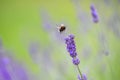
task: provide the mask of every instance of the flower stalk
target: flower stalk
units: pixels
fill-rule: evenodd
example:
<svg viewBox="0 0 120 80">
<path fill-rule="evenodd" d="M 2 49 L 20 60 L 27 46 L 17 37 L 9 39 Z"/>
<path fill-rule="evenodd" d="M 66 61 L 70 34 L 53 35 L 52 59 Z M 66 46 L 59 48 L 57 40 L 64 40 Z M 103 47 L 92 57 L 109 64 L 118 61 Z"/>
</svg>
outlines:
<svg viewBox="0 0 120 80">
<path fill-rule="evenodd" d="M 74 39 L 74 35 L 70 34 L 72 35 L 69 35 L 69 36 L 65 38 L 65 42 L 67 46 L 66 45 L 67 50 L 72 58 L 72 60 L 73 64 L 77 66 L 78 71 L 80 75 L 79 77 L 78 75 L 78 80 L 87 80 L 86 76 L 83 74 L 82 73 L 80 70 L 79 66 L 78 66 L 80 62 L 79 58 L 77 56 L 76 47 Z"/>
</svg>

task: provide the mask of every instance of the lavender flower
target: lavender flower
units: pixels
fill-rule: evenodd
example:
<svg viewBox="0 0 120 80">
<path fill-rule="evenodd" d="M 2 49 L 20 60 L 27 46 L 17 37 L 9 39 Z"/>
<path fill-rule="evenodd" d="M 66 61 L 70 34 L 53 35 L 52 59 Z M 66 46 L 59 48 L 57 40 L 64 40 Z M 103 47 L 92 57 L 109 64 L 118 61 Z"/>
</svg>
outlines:
<svg viewBox="0 0 120 80">
<path fill-rule="evenodd" d="M 67 46 L 67 51 L 68 51 L 70 55 L 73 59 L 72 61 L 74 65 L 78 65 L 80 62 L 80 60 L 75 56 L 77 56 L 76 47 L 74 40 L 74 35 L 70 34 L 72 35 L 69 35 L 66 39 L 65 37 L 65 42 Z"/>
<path fill-rule="evenodd" d="M 80 61 L 77 57 L 76 46 L 74 40 L 74 35 L 70 34 L 72 35 L 69 35 L 66 39 L 65 37 L 65 42 L 67 46 L 67 50 L 72 58 L 73 58 L 72 61 L 74 65 L 76 65 L 80 75 L 82 76 L 80 77 L 79 75 L 78 79 L 81 80 L 87 80 L 86 76 L 83 74 L 82 74 L 78 65 L 79 65 Z"/>
<path fill-rule="evenodd" d="M 78 75 L 78 80 L 87 80 L 87 78 L 85 74 L 82 74 L 82 79 L 80 75 Z"/>
<path fill-rule="evenodd" d="M 76 46 L 74 40 L 74 35 L 69 35 L 66 39 L 65 37 L 65 42 L 67 45 L 67 50 L 72 58 L 76 57 L 77 55 L 76 50 Z"/>
<path fill-rule="evenodd" d="M 73 60 L 72 60 L 74 65 L 78 65 L 80 62 L 81 61 L 77 58 L 73 58 Z"/>
<path fill-rule="evenodd" d="M 93 18 L 93 22 L 96 23 L 99 21 L 98 16 L 98 14 L 94 6 L 95 5 L 91 5 L 90 7 L 91 11 L 91 14 Z"/>
<path fill-rule="evenodd" d="M 7 53 L 7 51 L 3 48 L 1 49 L 0 47 L 0 80 L 28 80 L 28 77 L 24 69 L 20 67 L 22 66 L 21 65 L 15 66 L 14 65 L 16 64 L 11 57 L 10 57 L 6 55 Z"/>
</svg>

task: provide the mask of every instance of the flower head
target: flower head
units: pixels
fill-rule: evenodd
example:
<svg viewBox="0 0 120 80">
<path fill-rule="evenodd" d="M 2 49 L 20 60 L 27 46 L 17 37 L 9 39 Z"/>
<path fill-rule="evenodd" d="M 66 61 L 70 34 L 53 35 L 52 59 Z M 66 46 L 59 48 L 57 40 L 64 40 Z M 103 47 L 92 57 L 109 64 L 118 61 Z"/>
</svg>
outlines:
<svg viewBox="0 0 120 80">
<path fill-rule="evenodd" d="M 66 39 L 65 37 L 65 42 L 67 46 L 67 48 L 66 46 L 67 50 L 72 58 L 76 57 L 77 55 L 76 50 L 76 46 L 74 40 L 74 35 L 69 35 Z"/>
<path fill-rule="evenodd" d="M 74 40 L 74 35 L 70 34 L 72 35 L 67 35 L 69 36 L 65 38 L 65 42 L 67 46 L 66 45 L 67 50 L 72 58 L 72 61 L 74 65 L 76 65 L 79 72 L 81 76 L 82 77 L 78 76 L 78 80 L 87 80 L 87 79 L 86 75 L 82 74 L 78 66 L 80 62 L 79 58 L 77 57 L 76 46 Z"/>
<path fill-rule="evenodd" d="M 93 22 L 97 23 L 99 21 L 98 14 L 96 10 L 94 5 L 93 4 L 90 6 L 91 12 L 91 14 L 93 18 Z"/>
</svg>

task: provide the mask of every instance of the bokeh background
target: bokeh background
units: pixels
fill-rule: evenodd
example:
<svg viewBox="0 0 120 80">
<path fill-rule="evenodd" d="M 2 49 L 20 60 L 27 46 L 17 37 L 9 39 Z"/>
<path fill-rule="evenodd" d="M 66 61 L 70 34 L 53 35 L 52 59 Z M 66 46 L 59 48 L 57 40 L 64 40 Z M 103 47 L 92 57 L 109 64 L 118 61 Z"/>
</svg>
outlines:
<svg viewBox="0 0 120 80">
<path fill-rule="evenodd" d="M 72 60 L 69 54 L 66 50 L 66 47 L 64 39 L 68 34 L 75 34 L 75 39 L 78 55 L 80 59 L 80 63 L 79 68 L 80 66 L 81 71 L 87 75 L 88 80 L 120 80 L 120 23 L 120 0 L 0 0 L 0 80 L 77 80 L 78 70 L 77 72 L 76 66 L 73 65 Z M 99 15 L 99 23 L 93 23 L 90 8 L 90 4 L 94 4 L 96 9 Z M 60 34 L 57 29 L 56 24 L 60 25 L 62 23 L 66 25 L 66 31 Z"/>
</svg>

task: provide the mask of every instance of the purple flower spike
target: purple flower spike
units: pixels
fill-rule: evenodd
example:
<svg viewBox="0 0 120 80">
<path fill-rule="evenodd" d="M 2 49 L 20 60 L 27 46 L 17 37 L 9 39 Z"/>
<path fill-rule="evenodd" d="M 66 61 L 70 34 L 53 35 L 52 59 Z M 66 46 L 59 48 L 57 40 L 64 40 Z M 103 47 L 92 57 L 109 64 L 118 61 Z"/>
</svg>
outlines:
<svg viewBox="0 0 120 80">
<path fill-rule="evenodd" d="M 96 23 L 99 21 L 98 14 L 93 4 L 90 6 L 91 12 L 91 14 L 93 18 L 93 22 Z"/>
<path fill-rule="evenodd" d="M 77 55 L 76 50 L 76 46 L 74 40 L 74 35 L 69 35 L 66 39 L 65 37 L 65 42 L 67 46 L 67 48 L 66 46 L 67 50 L 72 58 L 76 57 Z"/>
<path fill-rule="evenodd" d="M 80 75 L 78 75 L 78 80 L 87 80 L 87 76 L 84 74 L 82 74 L 82 79 Z"/>
<path fill-rule="evenodd" d="M 80 62 L 81 61 L 77 58 L 73 58 L 73 60 L 72 60 L 74 65 L 78 65 Z"/>
<path fill-rule="evenodd" d="M 80 70 L 78 64 L 79 66 L 80 61 L 79 58 L 77 58 L 76 46 L 74 40 L 74 35 L 70 34 L 72 35 L 67 35 L 69 36 L 65 38 L 65 42 L 67 46 L 67 48 L 66 46 L 67 50 L 72 58 L 72 61 L 74 65 L 76 65 L 79 72 L 79 74 L 83 77 L 78 76 L 78 80 L 87 80 L 87 79 L 86 75 L 82 74 Z"/>
</svg>

